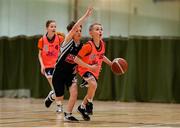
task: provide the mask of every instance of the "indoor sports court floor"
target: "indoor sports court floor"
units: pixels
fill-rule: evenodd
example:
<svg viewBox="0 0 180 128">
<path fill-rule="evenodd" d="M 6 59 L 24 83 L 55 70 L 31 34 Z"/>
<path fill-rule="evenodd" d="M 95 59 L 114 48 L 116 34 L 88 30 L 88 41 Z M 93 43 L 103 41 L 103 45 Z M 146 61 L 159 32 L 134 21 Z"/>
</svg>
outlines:
<svg viewBox="0 0 180 128">
<path fill-rule="evenodd" d="M 119 126 L 126 127 L 132 126 L 135 127 L 174 127 L 180 127 L 180 104 L 144 103 L 138 103 L 116 102 L 112 102 L 94 101 L 94 114 L 91 118 L 91 121 L 83 121 L 80 115 L 74 110 L 74 114 L 80 121 L 76 123 L 63 122 L 63 114 L 57 114 L 54 112 L 56 107 L 54 103 L 50 109 L 45 108 L 43 103 L 43 99 L 16 99 L 0 98 L 0 127 L 15 127 L 13 126 L 20 127 L 59 127 L 121 127 Z M 79 100 L 76 104 L 75 108 L 77 108 L 77 105 L 81 103 Z M 64 104 L 68 103 L 66 100 Z"/>
</svg>

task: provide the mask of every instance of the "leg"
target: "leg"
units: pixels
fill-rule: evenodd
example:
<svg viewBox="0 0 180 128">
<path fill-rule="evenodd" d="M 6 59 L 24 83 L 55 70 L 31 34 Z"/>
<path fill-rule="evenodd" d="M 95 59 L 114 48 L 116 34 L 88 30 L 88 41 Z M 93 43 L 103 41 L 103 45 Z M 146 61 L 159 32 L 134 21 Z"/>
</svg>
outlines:
<svg viewBox="0 0 180 128">
<path fill-rule="evenodd" d="M 62 113 L 63 111 L 63 106 L 62 102 L 64 98 L 64 96 L 59 96 L 61 97 L 56 97 L 55 102 L 56 100 L 57 108 L 56 112 L 58 113 Z"/>
<path fill-rule="evenodd" d="M 52 91 L 55 89 L 53 89 L 52 80 L 52 75 L 51 77 L 47 77 L 47 79 Z M 53 94 L 52 97 L 52 99 L 55 99 L 55 94 Z"/>
<path fill-rule="evenodd" d="M 55 99 L 56 97 L 54 91 L 54 89 L 52 83 L 52 77 L 54 69 L 55 68 L 46 68 L 45 71 L 45 77 L 46 77 L 51 88 L 51 90 L 45 100 L 45 105 L 47 108 L 51 106 L 51 105 Z M 61 101 L 59 101 L 59 105 L 60 103 L 62 106 L 63 98 L 62 96 Z"/>
<path fill-rule="evenodd" d="M 90 115 L 92 115 L 93 111 L 92 113 L 93 107 L 92 100 L 93 100 L 96 90 L 97 86 L 97 82 L 94 76 L 90 72 L 86 72 L 83 76 L 83 79 L 88 82 L 88 88 L 86 96 L 85 96 L 83 101 L 81 105 L 78 107 L 78 111 L 82 116 L 84 120 L 90 120 L 89 114 Z"/>
<path fill-rule="evenodd" d="M 56 97 L 55 93 L 53 93 L 51 96 L 54 102 L 55 98 L 56 100 L 57 108 L 56 112 L 63 112 L 63 104 L 64 96 L 63 96 L 56 98 Z M 50 78 L 47 78 L 53 92 L 54 92 L 54 87 L 53 89 L 52 81 L 52 77 L 48 77 Z M 50 105 L 49 104 L 49 106 L 50 106 Z"/>
<path fill-rule="evenodd" d="M 69 89 L 70 95 L 70 96 L 67 106 L 67 112 L 72 113 L 72 110 L 74 106 L 76 101 L 77 101 L 77 97 L 78 93 L 77 88 L 77 84 L 75 83 L 73 83 Z"/>
<path fill-rule="evenodd" d="M 69 89 L 70 95 L 70 97 L 68 101 L 67 108 L 67 112 L 64 112 L 64 120 L 67 121 L 79 121 L 73 116 L 72 115 L 72 111 L 76 101 L 77 101 L 77 93 L 78 95 L 77 88 L 77 84 L 75 83 L 73 83 Z"/>
<path fill-rule="evenodd" d="M 83 104 L 86 105 L 88 101 L 91 102 L 92 102 L 93 99 L 96 91 L 97 85 L 96 79 L 94 78 L 87 80 L 88 84 L 88 88 L 87 93 L 83 100 Z"/>
<path fill-rule="evenodd" d="M 45 75 L 48 81 L 52 91 L 54 91 L 54 89 L 52 83 L 52 77 L 54 69 L 55 68 L 46 68 L 45 71 Z M 55 95 L 56 94 L 52 95 L 52 99 L 55 99 Z"/>
<path fill-rule="evenodd" d="M 55 111 L 59 113 L 63 112 L 63 107 L 62 103 L 64 96 L 63 98 L 64 94 L 64 86 L 65 82 L 63 74 L 60 70 L 59 72 L 57 68 L 56 70 L 55 68 L 53 76 L 52 81 L 53 88 L 56 96 L 55 100 L 57 105 L 57 111 Z"/>
<path fill-rule="evenodd" d="M 90 115 L 94 114 L 93 113 L 93 106 L 92 102 L 96 91 L 97 85 L 97 81 L 94 75 L 90 72 L 86 72 L 83 76 L 83 78 L 88 84 L 87 88 L 88 87 L 87 93 L 83 100 L 81 107 L 82 108 L 86 108 L 86 112 Z"/>
<path fill-rule="evenodd" d="M 55 99 L 55 95 L 52 83 L 52 74 L 53 68 L 48 68 L 46 69 L 45 70 L 45 77 L 46 77 L 51 88 L 51 90 L 45 100 L 45 105 L 48 109 L 49 108 Z"/>
<path fill-rule="evenodd" d="M 76 90 L 78 90 L 77 87 L 77 80 L 75 76 L 73 75 L 68 77 L 70 78 L 69 79 L 66 84 L 68 86 L 70 86 L 69 89 L 70 96 L 68 101 L 67 108 L 67 112 L 64 112 L 64 120 L 67 121 L 79 121 L 73 116 L 72 115 L 72 111 L 75 104 L 77 100 L 78 91 Z"/>
<path fill-rule="evenodd" d="M 86 108 L 86 112 L 90 115 L 94 114 L 93 113 L 93 103 L 92 102 L 96 91 L 97 85 L 96 79 L 94 77 L 92 78 L 88 80 L 87 79 L 88 84 L 88 88 L 86 96 L 84 98 L 81 106 Z"/>
</svg>

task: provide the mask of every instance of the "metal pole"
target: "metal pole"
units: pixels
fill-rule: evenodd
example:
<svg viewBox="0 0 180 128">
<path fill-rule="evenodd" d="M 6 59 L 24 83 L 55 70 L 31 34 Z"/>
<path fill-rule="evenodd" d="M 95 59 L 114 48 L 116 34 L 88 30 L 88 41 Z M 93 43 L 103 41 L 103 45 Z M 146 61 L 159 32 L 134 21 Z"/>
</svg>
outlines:
<svg viewBox="0 0 180 128">
<path fill-rule="evenodd" d="M 78 6 L 79 0 L 74 0 L 74 21 L 77 21 L 78 17 Z"/>
</svg>

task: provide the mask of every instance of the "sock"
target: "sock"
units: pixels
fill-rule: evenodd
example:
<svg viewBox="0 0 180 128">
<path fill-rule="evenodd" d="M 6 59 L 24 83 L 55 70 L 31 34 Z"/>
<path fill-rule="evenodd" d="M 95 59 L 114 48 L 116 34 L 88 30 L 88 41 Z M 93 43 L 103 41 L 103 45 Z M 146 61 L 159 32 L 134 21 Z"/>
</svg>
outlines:
<svg viewBox="0 0 180 128">
<path fill-rule="evenodd" d="M 55 95 L 54 92 L 51 96 L 52 100 L 55 100 Z"/>
<path fill-rule="evenodd" d="M 70 112 L 66 112 L 66 115 L 72 115 L 72 113 Z"/>
<path fill-rule="evenodd" d="M 60 101 L 56 101 L 57 106 L 61 106 L 62 104 L 62 102 Z"/>
<path fill-rule="evenodd" d="M 92 103 L 93 100 L 91 99 L 87 99 L 87 101 Z"/>
<path fill-rule="evenodd" d="M 52 101 L 56 100 L 55 99 L 55 95 L 54 91 L 50 91 L 50 93 L 48 95 L 49 99 Z"/>
<path fill-rule="evenodd" d="M 82 102 L 81 107 L 81 109 L 85 109 L 85 106 Z"/>
<path fill-rule="evenodd" d="M 71 117 L 72 113 L 66 112 L 64 113 L 66 118 Z"/>
</svg>

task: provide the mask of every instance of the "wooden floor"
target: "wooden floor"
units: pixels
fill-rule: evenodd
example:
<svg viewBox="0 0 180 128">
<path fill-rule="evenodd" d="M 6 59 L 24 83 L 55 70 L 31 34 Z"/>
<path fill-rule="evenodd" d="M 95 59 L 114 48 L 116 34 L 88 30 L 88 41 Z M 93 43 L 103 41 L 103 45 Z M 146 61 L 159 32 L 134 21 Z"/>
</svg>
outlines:
<svg viewBox="0 0 180 128">
<path fill-rule="evenodd" d="M 76 112 L 76 107 L 82 102 L 80 101 L 77 102 L 74 110 L 74 114 L 80 121 L 76 123 L 63 122 L 63 114 L 56 114 L 55 111 L 56 107 L 54 103 L 50 109 L 44 108 L 43 99 L 14 99 L 0 98 L 0 127 L 15 127 L 13 126 L 20 127 L 59 127 L 127 127 L 131 126 L 136 127 L 175 127 L 180 127 L 180 104 L 170 104 L 148 103 L 136 103 L 114 102 L 110 102 L 94 101 L 94 114 L 91 118 L 91 121 L 83 121 L 82 117 Z M 64 104 L 68 103 L 66 100 Z"/>
</svg>

